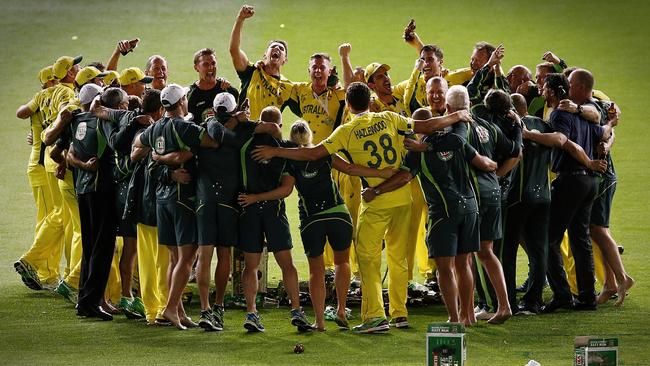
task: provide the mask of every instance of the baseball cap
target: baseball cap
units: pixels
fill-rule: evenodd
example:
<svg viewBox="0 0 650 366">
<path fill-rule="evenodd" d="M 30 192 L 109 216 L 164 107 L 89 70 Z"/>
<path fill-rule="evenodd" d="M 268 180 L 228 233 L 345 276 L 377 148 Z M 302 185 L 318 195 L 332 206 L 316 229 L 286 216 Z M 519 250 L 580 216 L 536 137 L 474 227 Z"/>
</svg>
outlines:
<svg viewBox="0 0 650 366">
<path fill-rule="evenodd" d="M 107 75 L 107 73 L 101 71 L 95 67 L 91 66 L 88 66 L 81 69 L 77 74 L 75 78 L 77 85 L 82 86 L 84 85 L 93 79 L 97 77 L 103 77 Z"/>
<path fill-rule="evenodd" d="M 85 105 L 92 102 L 94 98 L 102 92 L 102 88 L 96 84 L 92 83 L 88 83 L 82 87 L 79 93 L 79 98 L 81 105 Z"/>
<path fill-rule="evenodd" d="M 370 64 L 365 68 L 365 81 L 368 82 L 368 81 L 372 75 L 376 72 L 382 67 L 387 71 L 389 71 L 391 67 L 386 64 L 376 63 L 378 62 L 374 62 Z"/>
<path fill-rule="evenodd" d="M 80 63 L 83 57 L 80 55 L 76 57 L 65 56 L 59 57 L 56 61 L 53 66 L 53 73 L 55 78 L 59 79 L 63 79 L 66 75 L 69 70 L 75 65 Z"/>
<path fill-rule="evenodd" d="M 119 79 L 120 75 L 117 71 L 113 70 L 109 70 L 103 78 L 104 84 L 108 86 L 112 85 L 112 83 L 117 79 L 119 83 Z"/>
<path fill-rule="evenodd" d="M 173 83 L 166 86 L 160 93 L 161 103 L 164 107 L 170 107 L 177 103 L 182 97 L 186 95 L 189 89 Z"/>
<path fill-rule="evenodd" d="M 213 102 L 213 108 L 216 113 L 219 108 L 224 108 L 226 113 L 233 113 L 237 108 L 237 102 L 232 94 L 224 92 L 217 94 Z"/>
<path fill-rule="evenodd" d="M 120 74 L 119 78 L 119 82 L 121 86 L 129 85 L 137 82 L 141 82 L 147 84 L 152 82 L 154 78 L 150 76 L 146 76 L 143 71 L 136 67 L 132 67 L 123 70 Z"/>
<path fill-rule="evenodd" d="M 41 84 L 45 84 L 50 81 L 54 80 L 53 68 L 51 64 L 50 66 L 47 66 L 40 70 L 39 75 L 39 80 Z"/>
</svg>

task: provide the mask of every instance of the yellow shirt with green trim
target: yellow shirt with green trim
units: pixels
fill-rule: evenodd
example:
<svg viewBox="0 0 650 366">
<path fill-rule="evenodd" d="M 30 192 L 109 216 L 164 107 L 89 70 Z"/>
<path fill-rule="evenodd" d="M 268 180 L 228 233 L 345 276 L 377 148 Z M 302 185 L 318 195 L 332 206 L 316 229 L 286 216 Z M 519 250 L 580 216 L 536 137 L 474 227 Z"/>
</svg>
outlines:
<svg viewBox="0 0 650 366">
<path fill-rule="evenodd" d="M 262 69 L 258 69 L 250 62 L 245 70 L 237 73 L 241 81 L 241 89 L 239 97 L 239 105 L 247 98 L 249 98 L 250 104 L 250 120 L 258 120 L 262 110 L 268 106 L 274 106 L 281 108 L 286 101 L 290 98 L 293 84 L 283 76 L 277 77 L 268 74 Z"/>
<path fill-rule="evenodd" d="M 40 107 L 44 113 L 44 129 L 46 129 L 54 122 L 58 115 L 60 108 L 75 97 L 74 85 L 70 83 L 60 83 L 50 89 L 52 89 L 47 100 L 43 99 L 41 102 Z M 48 147 L 45 152 L 45 166 L 46 172 L 55 173 L 58 164 L 49 157 L 50 153 L 51 147 Z M 71 175 L 71 172 L 66 173 Z"/>
<path fill-rule="evenodd" d="M 351 163 L 365 166 L 376 169 L 391 168 L 397 169 L 401 166 L 406 152 L 401 142 L 403 138 L 399 133 L 408 130 L 409 119 L 389 111 L 379 113 L 367 112 L 353 116 L 351 121 L 338 127 L 330 136 L 321 143 L 331 155 L 341 151 Z M 411 204 L 411 189 L 408 184 L 396 190 L 379 195 L 372 202 L 362 202 L 362 206 L 377 208 L 388 208 Z M 361 177 L 363 187 L 376 187 L 386 179 L 373 177 Z"/>
<path fill-rule="evenodd" d="M 302 83 L 294 83 L 290 98 L 287 102 L 287 106 L 291 109 L 293 113 L 305 120 L 308 123 L 313 134 L 313 143 L 318 144 L 333 132 L 333 130 L 344 122 L 346 117 L 345 90 L 329 88 L 324 92 L 317 96 L 312 89 L 312 83 L 300 82 Z"/>
<path fill-rule="evenodd" d="M 414 68 L 409 78 L 399 83 L 396 87 L 397 92 L 401 94 L 400 98 L 402 99 L 407 116 L 411 116 L 414 111 L 422 107 L 428 106 L 426 91 L 426 81 L 423 73 L 419 69 Z M 443 78 L 447 81 L 449 86 L 466 84 L 472 78 L 473 74 L 470 67 L 451 71 L 443 68 Z"/>
</svg>

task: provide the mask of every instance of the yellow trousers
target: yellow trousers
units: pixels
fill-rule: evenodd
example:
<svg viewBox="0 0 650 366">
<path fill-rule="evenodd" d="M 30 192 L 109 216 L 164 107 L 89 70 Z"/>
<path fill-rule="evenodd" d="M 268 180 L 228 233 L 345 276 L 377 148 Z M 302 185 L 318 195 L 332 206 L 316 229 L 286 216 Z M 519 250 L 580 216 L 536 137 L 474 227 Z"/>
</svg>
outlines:
<svg viewBox="0 0 650 366">
<path fill-rule="evenodd" d="M 355 233 L 358 220 L 359 210 L 361 202 L 361 198 L 360 194 L 361 190 L 361 182 L 359 177 L 349 176 L 332 169 L 332 176 L 339 189 L 340 193 L 351 216 L 353 227 L 353 233 Z M 356 239 L 353 237 L 350 249 L 350 255 L 349 259 L 351 271 L 353 275 L 358 275 L 359 271 L 359 268 L 355 252 L 355 243 Z M 334 263 L 332 248 L 327 243 L 324 253 L 324 260 L 326 268 L 334 268 Z"/>
<path fill-rule="evenodd" d="M 157 317 L 161 317 L 168 297 L 168 287 L 166 279 L 166 275 L 169 263 L 169 255 L 168 251 L 165 247 L 158 244 L 157 227 L 137 223 L 137 230 L 138 271 L 140 284 L 140 293 L 145 309 L 146 318 L 149 323 L 153 323 Z"/>
<path fill-rule="evenodd" d="M 569 243 L 568 234 L 565 232 L 563 240 L 561 244 L 561 249 L 560 249 L 563 259 L 564 268 L 567 275 L 567 279 L 572 293 L 577 296 L 578 292 L 574 260 Z M 605 269 L 603 263 L 602 253 L 596 243 L 592 241 L 593 255 L 594 265 L 596 280 L 602 284 L 604 283 L 605 275 Z"/>
<path fill-rule="evenodd" d="M 412 193 L 411 215 L 409 229 L 409 237 L 407 241 L 408 266 L 409 280 L 413 280 L 413 271 L 416 262 L 418 266 L 419 272 L 425 279 L 433 276 L 433 269 L 430 263 L 434 262 L 429 260 L 425 237 L 426 233 L 425 226 L 428 215 L 428 208 L 418 179 L 413 179 L 410 183 Z"/>
<path fill-rule="evenodd" d="M 39 227 L 35 235 L 33 244 L 30 248 L 21 258 L 35 268 L 38 274 L 40 280 L 44 283 L 56 283 L 59 279 L 59 267 L 64 245 L 64 231 L 67 213 L 63 210 L 61 193 L 58 187 L 57 179 L 53 173 L 45 173 L 50 194 L 51 202 L 51 209 L 45 217 Z M 44 187 L 41 192 L 44 196 L 46 191 Z"/>
<path fill-rule="evenodd" d="M 67 219 L 66 231 L 70 230 L 70 240 L 65 241 L 66 265 L 64 271 L 64 280 L 75 288 L 78 288 L 82 253 L 81 230 L 81 224 L 78 203 L 74 189 L 69 189 L 69 185 L 62 181 L 58 181 L 62 200 L 62 204 L 64 211 L 68 214 L 65 216 Z M 72 174 L 68 172 L 65 179 L 71 178 Z"/>
<path fill-rule="evenodd" d="M 392 318 L 401 317 L 406 317 L 408 313 L 406 308 L 408 277 L 407 248 L 406 242 L 409 236 L 409 222 L 411 214 L 411 203 L 396 207 L 379 209 L 363 206 L 359 216 L 356 239 L 356 252 L 361 278 L 362 300 L 361 317 L 364 322 L 371 318 L 380 317 L 385 317 L 382 294 L 382 279 L 381 272 L 382 250 L 382 241 L 385 237 L 389 279 L 389 313 Z"/>
<path fill-rule="evenodd" d="M 53 208 L 53 200 L 51 191 L 47 181 L 47 176 L 43 166 L 38 165 L 38 166 L 28 168 L 27 174 L 34 198 L 36 209 L 36 222 L 34 235 L 36 235 L 45 221 L 45 219 L 49 213 Z"/>
</svg>

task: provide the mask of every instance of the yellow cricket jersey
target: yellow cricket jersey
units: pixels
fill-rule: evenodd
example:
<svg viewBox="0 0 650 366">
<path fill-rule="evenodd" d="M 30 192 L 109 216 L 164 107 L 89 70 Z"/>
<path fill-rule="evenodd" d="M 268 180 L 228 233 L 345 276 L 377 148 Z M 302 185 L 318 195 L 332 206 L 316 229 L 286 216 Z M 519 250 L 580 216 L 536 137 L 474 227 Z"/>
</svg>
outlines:
<svg viewBox="0 0 650 366">
<path fill-rule="evenodd" d="M 464 85 L 470 81 L 473 76 L 473 70 L 469 67 L 465 67 L 467 68 L 462 68 L 451 71 L 447 69 L 443 69 L 443 76 L 448 83 L 448 86 L 459 85 Z"/>
<path fill-rule="evenodd" d="M 44 113 L 44 129 L 46 129 L 55 121 L 62 106 L 68 104 L 75 96 L 74 86 L 70 83 L 60 83 L 53 87 L 52 88 L 48 100 L 43 99 L 40 106 Z M 58 164 L 49 157 L 51 147 L 48 147 L 45 152 L 45 170 L 52 173 L 56 171 Z M 74 189 L 74 186 L 69 178 L 61 182 L 64 183 L 59 186 L 65 189 Z M 66 175 L 72 175 L 69 170 Z"/>
<path fill-rule="evenodd" d="M 291 96 L 287 104 L 294 113 L 303 119 L 308 123 L 313 134 L 313 143 L 318 144 L 333 132 L 335 128 L 342 124 L 345 119 L 346 112 L 345 95 L 345 90 L 329 88 L 320 95 L 315 95 L 312 89 L 312 83 L 294 83 L 292 89 Z"/>
<path fill-rule="evenodd" d="M 69 103 L 75 97 L 75 93 L 73 84 L 69 83 L 60 83 L 55 86 L 52 89 L 49 103 L 47 103 L 48 107 L 46 110 L 44 107 L 45 118 L 44 123 L 45 127 L 49 126 L 55 120 L 58 115 L 60 108 L 64 105 Z"/>
<path fill-rule="evenodd" d="M 321 143 L 331 155 L 340 151 L 353 163 L 366 166 L 371 168 L 380 169 L 391 167 L 397 169 L 401 166 L 405 150 L 402 143 L 400 143 L 402 137 L 397 131 L 407 131 L 409 119 L 389 111 L 377 113 L 367 112 L 353 116 L 349 122 L 340 126 L 326 139 Z M 369 203 L 363 202 L 366 207 L 381 208 L 391 208 L 411 203 L 411 189 L 408 184 L 394 191 L 381 194 Z M 385 180 L 381 178 L 362 177 L 362 183 L 364 187 L 375 187 Z"/>
<path fill-rule="evenodd" d="M 401 82 L 395 87 L 394 92 L 400 93 L 399 97 L 403 102 L 406 115 L 410 117 L 414 111 L 421 107 L 428 106 L 426 91 L 426 81 L 423 73 L 415 67 L 409 78 Z M 458 85 L 462 85 L 471 80 L 473 74 L 470 68 L 465 68 L 453 71 L 443 69 L 443 77 L 448 82 L 448 86 Z"/>
<path fill-rule="evenodd" d="M 384 103 L 374 92 L 371 94 L 370 109 L 371 111 L 376 113 L 380 112 L 389 111 L 393 112 L 405 117 L 408 116 L 404 102 L 403 97 L 404 85 L 399 85 L 399 84 L 393 88 L 393 103 Z"/>
<path fill-rule="evenodd" d="M 238 74 L 241 81 L 241 91 L 239 97 L 239 104 L 249 97 L 250 105 L 251 120 L 258 120 L 262 110 L 268 106 L 275 106 L 279 108 L 291 97 L 292 82 L 282 76 L 278 78 L 268 74 L 262 69 L 257 68 L 250 62 L 246 69 Z"/>
</svg>

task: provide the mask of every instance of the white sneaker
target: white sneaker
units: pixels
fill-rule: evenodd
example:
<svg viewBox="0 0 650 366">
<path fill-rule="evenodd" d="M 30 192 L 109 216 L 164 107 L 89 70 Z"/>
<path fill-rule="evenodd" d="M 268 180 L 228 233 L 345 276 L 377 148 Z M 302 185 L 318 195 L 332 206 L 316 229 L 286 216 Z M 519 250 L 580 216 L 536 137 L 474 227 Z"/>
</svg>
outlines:
<svg viewBox="0 0 650 366">
<path fill-rule="evenodd" d="M 495 314 L 487 311 L 488 310 L 482 309 L 480 311 L 475 313 L 475 316 L 477 320 L 488 320 L 492 318 Z"/>
</svg>

